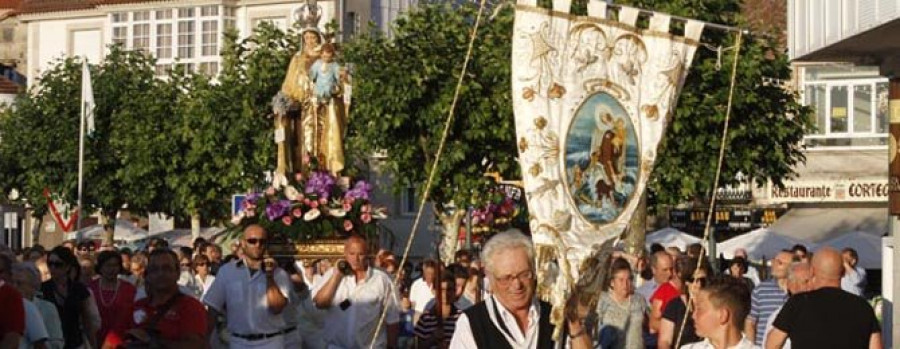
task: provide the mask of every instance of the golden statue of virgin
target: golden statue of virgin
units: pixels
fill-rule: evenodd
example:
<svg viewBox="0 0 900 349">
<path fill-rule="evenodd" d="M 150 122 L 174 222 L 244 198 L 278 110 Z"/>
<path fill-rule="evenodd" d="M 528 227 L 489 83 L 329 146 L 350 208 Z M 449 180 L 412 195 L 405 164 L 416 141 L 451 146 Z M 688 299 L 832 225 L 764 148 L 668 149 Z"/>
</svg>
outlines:
<svg viewBox="0 0 900 349">
<path fill-rule="evenodd" d="M 344 93 L 344 85 L 349 80 L 342 69 L 334 60 L 334 45 L 326 42 L 316 26 L 321 16 L 321 9 L 313 1 L 309 1 L 298 9 L 297 16 L 302 25 L 302 48 L 292 57 L 280 92 L 273 103 L 276 119 L 276 141 L 278 145 L 278 159 L 276 175 L 285 175 L 303 170 L 308 164 L 310 158 L 316 157 L 319 169 L 324 169 L 337 176 L 344 168 L 343 140 L 347 123 Z M 323 47 L 327 49 L 328 62 L 321 62 Z"/>
</svg>

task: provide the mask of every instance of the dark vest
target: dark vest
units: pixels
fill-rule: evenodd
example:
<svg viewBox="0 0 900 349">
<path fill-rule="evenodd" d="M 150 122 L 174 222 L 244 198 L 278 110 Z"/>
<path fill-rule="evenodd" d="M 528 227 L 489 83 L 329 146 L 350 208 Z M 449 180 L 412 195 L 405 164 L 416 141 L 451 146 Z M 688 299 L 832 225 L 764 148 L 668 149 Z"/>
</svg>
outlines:
<svg viewBox="0 0 900 349">
<path fill-rule="evenodd" d="M 486 302 L 481 302 L 464 311 L 468 319 L 471 331 L 475 342 L 479 348 L 504 349 L 512 349 L 511 345 L 506 341 L 502 329 L 498 328 L 490 318 L 489 311 L 496 311 L 488 307 Z M 538 327 L 538 348 L 543 349 L 555 348 L 555 344 L 552 339 L 553 326 L 550 323 L 551 304 L 540 300 L 540 315 Z M 499 319 L 499 314 L 494 315 Z"/>
</svg>

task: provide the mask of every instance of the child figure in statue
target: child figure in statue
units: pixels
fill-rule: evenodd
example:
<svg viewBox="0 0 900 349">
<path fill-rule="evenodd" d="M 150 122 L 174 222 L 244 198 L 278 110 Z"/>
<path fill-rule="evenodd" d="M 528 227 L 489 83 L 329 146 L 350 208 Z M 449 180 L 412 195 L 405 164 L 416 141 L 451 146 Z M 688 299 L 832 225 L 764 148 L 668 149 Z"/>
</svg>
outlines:
<svg viewBox="0 0 900 349">
<path fill-rule="evenodd" d="M 309 73 L 310 79 L 314 84 L 314 96 L 319 104 L 328 103 L 329 100 L 336 97 L 340 94 L 340 85 L 339 83 L 340 67 L 338 63 L 334 62 L 335 48 L 332 43 L 324 43 L 321 48 L 321 54 L 320 59 L 313 64 Z"/>
</svg>

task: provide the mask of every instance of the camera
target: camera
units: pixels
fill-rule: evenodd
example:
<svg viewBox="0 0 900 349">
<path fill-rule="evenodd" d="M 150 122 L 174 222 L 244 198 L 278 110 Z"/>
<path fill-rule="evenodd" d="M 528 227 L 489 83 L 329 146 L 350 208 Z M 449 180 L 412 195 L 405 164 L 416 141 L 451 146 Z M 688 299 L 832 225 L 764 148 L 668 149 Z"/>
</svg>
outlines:
<svg viewBox="0 0 900 349">
<path fill-rule="evenodd" d="M 347 261 L 342 261 L 338 262 L 337 266 L 339 271 L 344 275 L 352 275 L 353 273 L 352 267 L 351 267 Z"/>
</svg>

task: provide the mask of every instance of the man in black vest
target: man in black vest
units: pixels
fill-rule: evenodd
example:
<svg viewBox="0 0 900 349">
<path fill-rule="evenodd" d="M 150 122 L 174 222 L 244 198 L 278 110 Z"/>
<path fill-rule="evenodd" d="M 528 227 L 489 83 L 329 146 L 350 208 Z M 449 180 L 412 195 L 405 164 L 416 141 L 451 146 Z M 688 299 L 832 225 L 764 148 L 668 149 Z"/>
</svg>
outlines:
<svg viewBox="0 0 900 349">
<path fill-rule="evenodd" d="M 549 319 L 551 305 L 535 298 L 536 277 L 534 263 L 534 250 L 531 239 L 516 230 L 510 230 L 496 235 L 489 240 L 484 247 L 481 258 L 485 265 L 489 284 L 493 294 L 483 301 L 467 309 L 459 318 L 450 344 L 450 348 L 489 348 L 493 349 L 520 348 L 552 348 L 554 344 L 551 339 L 552 329 Z"/>
</svg>

